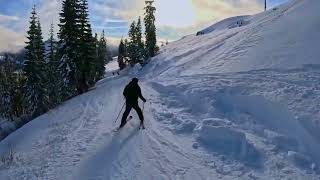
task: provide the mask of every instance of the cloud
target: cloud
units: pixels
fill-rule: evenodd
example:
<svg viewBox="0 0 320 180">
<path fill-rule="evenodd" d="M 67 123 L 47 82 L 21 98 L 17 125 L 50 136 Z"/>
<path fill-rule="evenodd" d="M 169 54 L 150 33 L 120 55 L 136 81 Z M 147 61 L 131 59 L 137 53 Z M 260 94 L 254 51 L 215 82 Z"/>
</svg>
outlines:
<svg viewBox="0 0 320 180">
<path fill-rule="evenodd" d="M 227 17 L 248 14 L 253 14 L 262 11 L 262 7 L 261 0 L 156 0 L 155 4 L 158 8 L 156 13 L 158 34 L 159 39 L 164 39 L 175 40 L 187 34 L 193 33 L 200 29 L 212 24 Z M 32 4 L 36 2 L 37 10 L 40 19 L 44 38 L 47 39 L 51 22 L 54 24 L 56 33 L 58 32 L 59 16 L 61 9 L 62 0 L 14 0 L 6 3 L 8 9 L 4 11 L 0 9 L 0 25 L 1 35 L 3 31 L 12 35 L 12 40 L 1 36 L 1 49 L 13 49 L 13 44 L 17 44 L 17 48 L 23 46 L 24 42 L 24 37 L 29 25 L 29 20 Z M 145 3 L 143 0 L 89 0 L 89 12 L 93 30 L 99 33 L 105 28 L 107 37 L 114 37 L 118 40 L 121 37 L 127 35 L 129 24 L 140 16 L 143 16 Z"/>
<path fill-rule="evenodd" d="M 42 32 L 45 39 L 47 39 L 49 36 L 49 32 L 51 24 L 53 22 L 55 34 L 56 32 L 57 34 L 59 27 L 58 29 L 59 19 L 59 14 L 62 8 L 62 4 L 61 0 L 43 0 L 42 2 L 37 9 L 38 16 L 40 20 L 41 24 Z M 26 19 L 25 22 L 28 22 Z"/>
<path fill-rule="evenodd" d="M 248 15 L 255 14 L 262 11 L 262 7 L 261 3 L 258 3 L 257 0 L 192 0 L 197 16 L 197 24 L 201 24 L 208 23 L 221 20 L 227 17 L 243 15 Z"/>
<path fill-rule="evenodd" d="M 20 49 L 24 47 L 24 42 L 25 38 L 24 34 L 18 33 L 6 28 L 0 26 L 0 35 L 1 33 L 0 40 L 0 52 L 16 52 L 20 50 Z"/>
<path fill-rule="evenodd" d="M 163 20 L 160 24 L 159 22 L 157 29 L 159 39 L 164 39 L 175 40 L 185 35 L 194 33 L 204 28 L 228 17 L 243 15 L 248 15 L 255 14 L 262 11 L 262 5 L 256 0 L 191 0 L 193 8 L 194 14 L 190 14 L 188 19 L 194 18 L 192 25 L 190 20 L 189 22 L 189 26 L 176 26 L 169 22 L 179 21 L 181 18 L 181 14 L 174 12 L 177 15 L 170 15 L 171 19 L 166 24 Z M 180 0 L 173 0 L 177 2 L 180 2 Z M 170 18 L 169 15 L 166 19 Z M 185 18 L 188 15 L 184 15 Z M 161 12 L 162 10 L 157 9 Z M 179 6 L 180 8 L 183 6 Z"/>
<path fill-rule="evenodd" d="M 0 14 L 0 23 L 4 23 L 8 22 L 15 21 L 19 20 L 20 18 L 16 16 L 11 16 Z"/>
</svg>

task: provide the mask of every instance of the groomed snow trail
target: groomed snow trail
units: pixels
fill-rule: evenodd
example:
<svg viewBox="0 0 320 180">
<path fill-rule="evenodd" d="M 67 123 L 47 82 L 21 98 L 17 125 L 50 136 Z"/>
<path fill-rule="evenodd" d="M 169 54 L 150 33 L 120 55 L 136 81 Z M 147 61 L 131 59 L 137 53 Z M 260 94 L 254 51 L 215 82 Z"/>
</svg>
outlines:
<svg viewBox="0 0 320 180">
<path fill-rule="evenodd" d="M 165 136 L 163 132 L 161 134 L 151 112 L 150 100 L 145 106 L 146 130 L 139 130 L 139 121 L 133 111 L 134 119 L 130 121 L 124 129 L 118 132 L 112 132 L 119 124 L 114 124 L 113 121 L 123 102 L 122 93 L 123 86 L 130 80 L 127 77 L 118 79 L 104 82 L 96 89 L 78 98 L 72 100 L 43 116 L 38 118 L 1 142 L 1 147 L 11 148 L 16 152 L 16 161 L 7 169 L 5 168 L 0 170 L 0 179 L 165 179 L 208 179 L 204 175 L 209 173 L 214 174 L 213 170 L 205 168 L 205 164 L 191 154 L 185 153 L 183 149 L 170 140 L 170 136 Z M 145 92 L 146 98 L 151 96 L 145 89 L 149 88 L 142 83 L 141 85 Z M 1 154 L 7 149 L 1 148 Z"/>
<path fill-rule="evenodd" d="M 139 130 L 139 122 L 137 116 L 126 125 L 125 128 L 117 132 L 107 131 L 98 139 L 97 146 L 95 147 L 93 152 L 81 161 L 73 179 L 106 179 L 107 176 L 110 179 L 157 179 L 161 180 L 172 179 L 204 179 L 203 175 L 208 173 L 204 165 L 198 164 L 193 160 L 191 156 L 183 152 L 180 148 L 159 132 L 158 126 L 150 112 L 150 101 L 145 106 L 146 130 Z M 111 124 L 104 121 L 97 126 L 101 127 L 105 127 Z M 147 87 L 145 85 L 141 84 L 142 89 L 146 92 Z M 122 98 L 119 94 L 117 101 L 122 102 Z M 150 94 L 145 93 L 145 97 L 150 97 Z M 119 92 L 117 88 L 115 93 Z M 131 114 L 135 114 L 134 110 Z"/>
</svg>

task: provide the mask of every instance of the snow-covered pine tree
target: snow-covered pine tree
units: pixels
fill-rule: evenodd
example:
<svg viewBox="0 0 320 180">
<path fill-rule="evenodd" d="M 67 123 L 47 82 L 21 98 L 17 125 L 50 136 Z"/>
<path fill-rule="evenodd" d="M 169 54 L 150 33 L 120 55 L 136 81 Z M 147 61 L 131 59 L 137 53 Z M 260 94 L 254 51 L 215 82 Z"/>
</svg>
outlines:
<svg viewBox="0 0 320 180">
<path fill-rule="evenodd" d="M 139 17 L 137 21 L 135 33 L 136 33 L 135 38 L 136 36 L 136 42 L 135 42 L 137 47 L 135 48 L 137 48 L 136 53 L 137 51 L 137 63 L 139 63 L 143 64 L 143 63 L 145 56 L 145 52 L 144 43 L 142 39 L 142 29 L 141 18 Z"/>
<path fill-rule="evenodd" d="M 34 117 L 38 116 L 42 114 L 48 110 L 48 102 L 47 85 L 45 82 L 46 77 L 46 73 L 44 55 L 44 46 L 41 29 L 40 23 L 38 19 L 35 7 L 33 7 L 30 19 L 30 26 L 27 32 L 27 37 L 28 41 L 26 43 L 26 47 L 25 62 L 23 70 L 25 74 L 26 78 L 25 89 L 25 93 L 28 104 L 27 105 L 28 112 Z"/>
<path fill-rule="evenodd" d="M 98 35 L 96 32 L 95 35 L 93 39 L 94 40 L 95 54 L 95 65 L 97 66 L 99 63 L 99 42 Z M 99 71 L 96 70 L 92 71 L 92 72 L 95 77 L 94 81 L 92 82 L 93 84 L 96 80 L 97 78 L 98 80 L 98 72 Z"/>
<path fill-rule="evenodd" d="M 3 62 L 0 67 L 0 117 L 5 118 L 11 118 L 11 106 L 12 104 L 11 91 L 13 83 L 12 80 L 12 68 L 10 60 L 8 54 L 4 54 L 4 57 Z"/>
<path fill-rule="evenodd" d="M 126 66 L 125 62 L 124 62 L 126 55 L 126 49 L 123 39 L 121 39 L 118 50 L 118 63 L 120 70 L 124 69 Z"/>
<path fill-rule="evenodd" d="M 132 66 L 138 62 L 138 53 L 137 39 L 136 34 L 137 36 L 136 30 L 137 30 L 136 26 L 136 22 L 134 21 L 133 21 L 130 26 L 130 28 L 128 34 L 129 38 L 128 49 L 128 56 L 130 60 L 129 61 Z"/>
<path fill-rule="evenodd" d="M 61 89 L 63 84 L 61 75 L 59 67 L 59 62 L 57 54 L 57 43 L 54 38 L 54 27 L 52 23 L 50 29 L 49 34 L 48 47 L 48 51 L 46 55 L 47 68 L 48 76 L 47 80 L 48 86 L 48 91 L 50 106 L 50 108 L 54 107 L 59 104 L 62 100 L 61 93 Z"/>
<path fill-rule="evenodd" d="M 107 43 L 105 38 L 104 29 L 101 34 L 100 39 L 98 43 L 98 54 L 97 71 L 97 80 L 99 80 L 103 78 L 105 71 L 105 64 L 106 64 L 108 59 L 107 48 Z"/>
<path fill-rule="evenodd" d="M 92 35 L 92 31 L 91 26 L 89 21 L 88 4 L 87 0 L 80 0 L 79 9 L 79 14 L 80 36 L 80 41 L 79 48 L 80 52 L 79 53 L 80 57 L 79 58 L 77 62 L 76 60 L 77 73 L 76 73 L 78 81 L 77 88 L 79 93 L 83 93 L 87 91 L 88 91 L 89 87 L 94 85 L 94 83 L 98 80 L 94 78 L 96 78 L 97 68 L 98 65 L 96 61 L 96 48 L 93 36 Z"/>
<path fill-rule="evenodd" d="M 62 11 L 60 14 L 60 21 L 59 25 L 60 29 L 58 34 L 59 40 L 59 51 L 58 49 L 59 56 L 58 56 L 60 63 L 59 67 L 63 78 L 63 85 L 61 91 L 63 99 L 64 100 L 76 95 L 77 93 L 77 81 L 76 74 L 79 74 L 77 65 L 79 61 L 79 33 L 80 35 L 79 28 L 79 0 L 64 0 L 62 4 Z"/>
<path fill-rule="evenodd" d="M 124 57 L 128 57 L 128 55 L 129 43 L 128 39 L 125 39 L 124 42 L 125 50 Z"/>
<path fill-rule="evenodd" d="M 23 82 L 24 78 L 21 75 L 19 71 L 17 71 L 18 67 L 7 54 L 5 54 L 4 63 L 0 65 L 0 117 L 2 117 L 7 118 L 12 120 L 24 114 L 25 105 L 23 95 Z"/>
<path fill-rule="evenodd" d="M 145 0 L 146 7 L 144 8 L 145 10 L 145 15 L 144 19 L 145 27 L 146 48 L 146 58 L 153 57 L 154 57 L 158 50 L 157 44 L 156 34 L 155 17 L 154 13 L 155 14 L 156 9 L 153 5 L 154 1 L 152 0 L 147 0 L 146 2 Z"/>
</svg>

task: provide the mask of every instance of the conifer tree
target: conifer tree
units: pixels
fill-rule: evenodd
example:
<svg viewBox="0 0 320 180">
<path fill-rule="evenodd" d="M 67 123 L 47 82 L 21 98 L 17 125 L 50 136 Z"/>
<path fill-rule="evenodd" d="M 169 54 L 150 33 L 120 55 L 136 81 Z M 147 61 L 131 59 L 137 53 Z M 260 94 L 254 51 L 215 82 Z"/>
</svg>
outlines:
<svg viewBox="0 0 320 180">
<path fill-rule="evenodd" d="M 118 50 L 118 63 L 120 70 L 124 69 L 126 65 L 124 61 L 126 56 L 126 49 L 125 44 L 123 40 L 124 39 L 121 39 Z"/>
<path fill-rule="evenodd" d="M 48 93 L 49 97 L 50 107 L 54 107 L 59 104 L 62 101 L 60 92 L 61 94 L 62 78 L 60 73 L 59 64 L 59 63 L 57 55 L 57 43 L 54 38 L 54 27 L 52 23 L 51 25 L 49 34 L 50 36 L 48 42 L 48 51 L 46 55 L 47 65 L 48 79 L 47 77 L 48 89 Z"/>
<path fill-rule="evenodd" d="M 92 36 L 92 30 L 89 21 L 88 5 L 87 0 L 81 0 L 80 5 L 79 11 L 80 37 L 79 50 L 80 50 L 79 54 L 80 56 L 76 62 L 77 70 L 77 76 L 78 84 L 77 89 L 79 93 L 83 93 L 89 90 L 89 86 L 93 86 L 96 80 L 95 73 L 96 71 L 97 73 L 96 52 L 95 54 L 96 50 L 94 39 Z"/>
<path fill-rule="evenodd" d="M 157 52 L 158 48 L 156 44 L 157 43 L 156 34 L 155 17 L 154 13 L 155 14 L 156 9 L 153 5 L 154 1 L 147 0 L 146 2 L 145 0 L 146 5 L 145 10 L 145 15 L 144 19 L 145 27 L 146 48 L 146 58 L 153 57 L 154 57 Z"/>
<path fill-rule="evenodd" d="M 138 62 L 138 54 L 137 50 L 138 48 L 137 43 L 137 39 L 136 34 L 137 36 L 136 29 L 137 29 L 136 27 L 136 23 L 137 22 L 133 21 L 130 26 L 129 32 L 128 34 L 129 38 L 128 49 L 128 56 L 130 59 L 130 64 L 133 65 Z"/>
<path fill-rule="evenodd" d="M 44 46 L 41 29 L 40 23 L 37 17 L 37 14 L 34 6 L 32 13 L 29 29 L 27 33 L 27 37 L 28 41 L 26 42 L 27 46 L 25 47 L 26 51 L 25 58 L 24 70 L 26 78 L 25 91 L 26 96 L 28 104 L 27 108 L 34 117 L 40 115 L 48 110 L 48 102 L 47 87 L 45 81 L 46 77 L 46 73 L 44 55 Z"/>
<path fill-rule="evenodd" d="M 136 28 L 135 32 L 136 42 L 135 41 L 137 48 L 136 46 L 137 50 L 136 48 L 137 56 L 137 62 L 141 63 L 142 64 L 144 59 L 145 53 L 144 47 L 144 43 L 142 39 L 142 31 L 141 18 L 139 17 L 135 28 Z"/>
<path fill-rule="evenodd" d="M 125 39 L 124 42 L 125 52 L 124 50 L 125 54 L 124 52 L 124 57 L 128 57 L 129 41 L 127 40 L 129 39 Z"/>
<path fill-rule="evenodd" d="M 100 38 L 98 45 L 98 55 L 97 72 L 97 79 L 99 80 L 103 78 L 105 71 L 105 64 L 106 64 L 108 59 L 107 48 L 107 43 L 105 38 L 104 29 L 103 31 Z"/>
<path fill-rule="evenodd" d="M 59 26 L 60 28 L 58 36 L 59 38 L 59 54 L 60 68 L 63 79 L 63 85 L 61 91 L 63 99 L 67 99 L 77 94 L 77 90 L 78 84 L 76 75 L 80 74 L 78 68 L 79 60 L 79 38 L 80 32 L 79 23 L 80 25 L 79 18 L 79 0 L 64 0 L 62 4 L 62 11 L 60 14 L 60 22 Z"/>
<path fill-rule="evenodd" d="M 10 60 L 8 54 L 4 54 L 4 60 L 3 58 L 4 63 L 0 65 L 0 117 L 5 118 L 11 118 L 11 106 L 12 102 L 11 93 L 13 84 L 12 78 L 12 74 L 13 72 Z"/>
</svg>

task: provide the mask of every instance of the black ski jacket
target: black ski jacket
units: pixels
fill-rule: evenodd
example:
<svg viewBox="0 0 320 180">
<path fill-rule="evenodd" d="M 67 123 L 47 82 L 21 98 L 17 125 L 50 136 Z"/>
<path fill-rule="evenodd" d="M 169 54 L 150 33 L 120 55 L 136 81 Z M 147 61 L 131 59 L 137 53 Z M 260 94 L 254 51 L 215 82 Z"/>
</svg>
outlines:
<svg viewBox="0 0 320 180">
<path fill-rule="evenodd" d="M 130 104 L 137 104 L 138 102 L 138 98 L 142 99 L 145 102 L 146 101 L 144 97 L 142 96 L 141 91 L 141 90 L 138 84 L 133 82 L 130 82 L 125 88 L 123 92 L 123 94 L 125 97 L 126 98 L 126 102 Z"/>
</svg>

